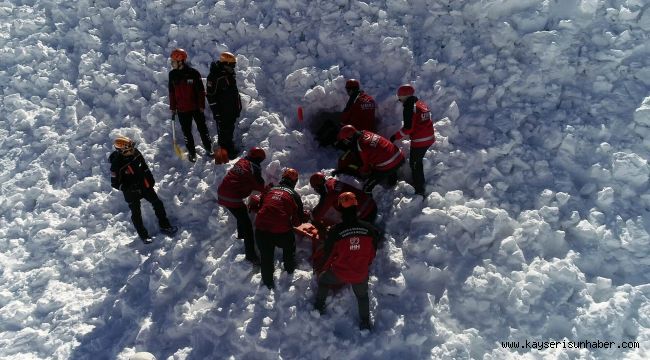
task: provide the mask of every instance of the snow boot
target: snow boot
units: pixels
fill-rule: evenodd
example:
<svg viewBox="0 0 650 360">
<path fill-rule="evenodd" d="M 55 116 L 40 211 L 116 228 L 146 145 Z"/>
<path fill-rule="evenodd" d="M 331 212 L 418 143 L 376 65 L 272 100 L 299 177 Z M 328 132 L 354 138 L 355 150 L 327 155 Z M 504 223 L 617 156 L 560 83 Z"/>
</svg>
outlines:
<svg viewBox="0 0 650 360">
<path fill-rule="evenodd" d="M 170 236 L 173 235 L 178 231 L 178 227 L 177 226 L 173 226 L 169 225 L 171 226 L 165 228 L 161 227 L 160 230 L 165 234 Z"/>
</svg>

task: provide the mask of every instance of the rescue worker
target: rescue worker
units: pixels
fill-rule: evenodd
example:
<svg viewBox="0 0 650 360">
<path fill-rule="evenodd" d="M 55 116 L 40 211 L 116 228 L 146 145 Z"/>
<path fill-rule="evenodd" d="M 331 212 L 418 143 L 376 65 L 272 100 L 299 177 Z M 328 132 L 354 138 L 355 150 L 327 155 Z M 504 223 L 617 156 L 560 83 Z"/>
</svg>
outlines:
<svg viewBox="0 0 650 360">
<path fill-rule="evenodd" d="M 372 197 L 362 191 L 362 182 L 351 176 L 347 175 L 341 175 L 336 178 L 334 177 L 327 179 L 323 173 L 317 172 L 310 177 L 310 185 L 320 196 L 319 202 L 311 212 L 311 223 L 317 230 L 318 236 L 312 238 L 312 253 L 311 257 L 313 269 L 315 274 L 319 274 L 323 271 L 322 267 L 324 262 L 324 240 L 327 236 L 327 232 L 330 227 L 341 222 L 341 209 L 338 205 L 338 201 L 339 195 L 345 192 L 350 192 L 354 194 L 358 200 L 357 212 L 357 216 L 364 221 L 372 222 L 376 218 L 377 212 L 377 207 L 375 202 Z"/>
<path fill-rule="evenodd" d="M 240 95 L 237 87 L 235 75 L 236 58 L 231 52 L 222 52 L 218 61 L 210 63 L 210 71 L 206 83 L 207 91 L 206 96 L 218 129 L 218 145 L 227 151 L 229 159 L 235 159 L 237 155 L 233 140 L 236 120 L 241 114 L 242 107 Z"/>
<path fill-rule="evenodd" d="M 178 116 L 188 154 L 189 161 L 196 162 L 196 152 L 194 140 L 192 133 L 192 120 L 194 120 L 207 156 L 212 156 L 212 143 L 206 123 L 204 114 L 205 102 L 205 92 L 201 76 L 199 72 L 186 63 L 188 56 L 185 50 L 181 49 L 176 49 L 172 51 L 170 56 L 172 69 L 169 73 L 169 79 L 168 86 L 169 90 L 170 108 L 174 116 Z"/>
<path fill-rule="evenodd" d="M 353 177 L 348 175 L 340 175 L 336 177 L 327 178 L 322 172 L 316 172 L 310 178 L 310 184 L 314 191 L 320 195 L 320 199 L 318 203 L 311 212 L 312 224 L 325 226 L 325 227 L 333 225 L 341 221 L 340 208 L 338 208 L 338 198 L 341 193 L 346 192 L 351 192 L 355 195 L 359 204 L 357 207 L 359 218 L 365 221 L 372 222 L 376 218 L 377 212 L 377 207 L 375 202 L 372 197 L 362 191 L 362 183 Z"/>
<path fill-rule="evenodd" d="M 262 283 L 270 289 L 275 287 L 273 278 L 274 268 L 274 257 L 275 247 L 283 248 L 283 262 L 285 271 L 291 275 L 294 271 L 296 266 L 295 259 L 296 248 L 293 227 L 301 224 L 305 219 L 302 202 L 300 197 L 294 188 L 298 179 L 298 173 L 295 169 L 289 168 L 284 171 L 278 185 L 270 188 L 262 197 L 260 201 L 260 207 L 255 220 L 255 239 L 260 252 L 261 264 Z"/>
<path fill-rule="evenodd" d="M 376 104 L 374 99 L 369 95 L 360 89 L 360 82 L 356 79 L 350 79 L 346 81 L 345 88 L 349 98 L 343 111 L 340 120 L 342 125 L 352 125 L 359 130 L 375 131 L 375 116 Z"/>
<path fill-rule="evenodd" d="M 248 197 L 254 191 L 264 192 L 264 181 L 261 175 L 261 162 L 265 159 L 266 155 L 264 150 L 258 147 L 253 147 L 248 152 L 246 156 L 237 161 L 227 173 L 220 184 L 217 191 L 218 203 L 228 209 L 237 220 L 237 226 L 238 238 L 244 240 L 246 260 L 258 266 L 260 261 L 258 256 L 255 251 L 254 232 L 252 224 L 245 204 L 243 199 Z"/>
<path fill-rule="evenodd" d="M 361 330 L 370 330 L 371 326 L 369 306 L 368 285 L 369 268 L 375 256 L 379 235 L 372 225 L 357 218 L 357 201 L 355 195 L 350 192 L 340 194 L 338 200 L 339 206 L 342 210 L 342 222 L 334 226 L 328 233 L 325 243 L 325 259 L 324 270 L 318 278 L 318 288 L 314 308 L 322 314 L 325 310 L 325 303 L 330 287 L 345 284 L 350 284 L 357 299 L 359 318 L 359 326 Z"/>
<path fill-rule="evenodd" d="M 111 175 L 111 186 L 121 191 L 131 211 L 131 220 L 140 238 L 144 243 L 148 244 L 153 241 L 144 225 L 142 217 L 140 200 L 144 199 L 151 203 L 158 221 L 161 231 L 166 234 L 173 235 L 179 229 L 175 226 L 172 226 L 168 220 L 164 206 L 154 190 L 155 180 L 142 155 L 131 139 L 125 136 L 118 136 L 114 141 L 114 145 L 115 151 L 109 156 Z"/>
<path fill-rule="evenodd" d="M 425 182 L 423 166 L 423 159 L 428 149 L 435 141 L 435 133 L 430 111 L 427 105 L 415 96 L 415 90 L 413 86 L 407 84 L 399 87 L 397 91 L 398 100 L 403 104 L 403 127 L 389 138 L 391 142 L 410 136 L 410 149 L 409 162 L 416 194 L 425 195 Z"/>
<path fill-rule="evenodd" d="M 377 134 L 365 130 L 359 131 L 352 125 L 343 126 L 337 136 L 338 141 L 349 149 L 357 152 L 362 161 L 362 165 L 359 169 L 359 173 L 366 178 L 363 188 L 363 192 L 371 193 L 373 188 L 381 181 L 387 180 L 389 186 L 394 186 L 397 181 L 397 171 L 405 161 L 404 157 L 400 149 L 387 139 Z"/>
</svg>

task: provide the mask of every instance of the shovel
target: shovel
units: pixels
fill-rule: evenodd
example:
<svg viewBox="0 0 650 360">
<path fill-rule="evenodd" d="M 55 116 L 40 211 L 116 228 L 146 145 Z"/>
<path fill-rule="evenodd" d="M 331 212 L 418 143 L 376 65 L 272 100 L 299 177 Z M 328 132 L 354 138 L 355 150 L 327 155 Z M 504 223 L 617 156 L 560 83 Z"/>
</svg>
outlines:
<svg viewBox="0 0 650 360">
<path fill-rule="evenodd" d="M 183 153 L 180 147 L 177 145 L 176 141 L 175 130 L 176 114 L 175 112 L 172 116 L 172 134 L 173 144 L 174 150 L 177 156 L 181 159 L 185 158 L 184 157 Z"/>
</svg>

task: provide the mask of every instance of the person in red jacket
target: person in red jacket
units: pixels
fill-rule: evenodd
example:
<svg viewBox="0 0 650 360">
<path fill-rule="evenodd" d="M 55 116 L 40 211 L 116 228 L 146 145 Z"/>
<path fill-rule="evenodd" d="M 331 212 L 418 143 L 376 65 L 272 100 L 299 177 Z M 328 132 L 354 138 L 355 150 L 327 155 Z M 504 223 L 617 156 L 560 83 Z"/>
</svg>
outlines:
<svg viewBox="0 0 650 360">
<path fill-rule="evenodd" d="M 343 111 L 340 118 L 341 125 L 353 125 L 356 129 L 361 130 L 375 131 L 375 116 L 376 104 L 374 99 L 369 95 L 360 89 L 360 82 L 355 79 L 350 79 L 346 81 L 345 88 L 349 98 Z"/>
<path fill-rule="evenodd" d="M 330 287 L 343 284 L 351 284 L 355 295 L 357 299 L 360 321 L 359 325 L 361 330 L 370 330 L 371 326 L 369 307 L 368 284 L 369 268 L 375 256 L 379 235 L 372 225 L 357 218 L 357 201 L 355 195 L 350 192 L 340 194 L 338 200 L 339 206 L 342 210 L 342 222 L 336 225 L 330 230 L 325 242 L 326 261 L 323 267 L 324 271 L 318 278 L 318 288 L 314 307 L 323 315 L 325 308 L 325 303 Z"/>
<path fill-rule="evenodd" d="M 402 164 L 406 161 L 400 149 L 387 139 L 377 134 L 365 130 L 359 131 L 352 125 L 343 126 L 337 136 L 338 141 L 349 149 L 357 152 L 362 161 L 362 165 L 359 169 L 359 173 L 367 178 L 364 184 L 363 191 L 367 193 L 371 193 L 373 188 L 380 182 L 387 179 L 390 186 L 394 186 L 397 181 L 397 171 Z"/>
<path fill-rule="evenodd" d="M 144 243 L 148 244 L 153 241 L 144 225 L 141 212 L 141 200 L 144 199 L 151 203 L 154 209 L 155 214 L 158 220 L 161 231 L 169 235 L 173 235 L 179 229 L 175 226 L 172 226 L 169 221 L 163 204 L 154 190 L 155 180 L 140 151 L 135 147 L 135 143 L 129 138 L 125 136 L 118 136 L 114 141 L 114 145 L 115 151 L 109 156 L 111 175 L 111 186 L 116 189 L 121 190 L 125 199 L 131 211 L 131 220 L 140 238 Z"/>
<path fill-rule="evenodd" d="M 227 173 L 219 186 L 217 191 L 218 203 L 228 209 L 237 220 L 237 226 L 238 238 L 244 240 L 246 260 L 256 265 L 261 262 L 255 251 L 254 234 L 252 223 L 248 214 L 247 208 L 244 203 L 243 199 L 247 197 L 254 191 L 264 192 L 264 181 L 261 175 L 261 169 L 260 165 L 266 156 L 264 150 L 258 147 L 253 147 L 249 151 L 246 157 L 239 159 Z"/>
<path fill-rule="evenodd" d="M 298 173 L 295 169 L 289 168 L 284 171 L 278 185 L 270 188 L 262 197 L 260 201 L 260 207 L 255 220 L 255 239 L 260 251 L 262 283 L 270 289 L 274 288 L 274 282 L 273 278 L 274 266 L 273 262 L 275 247 L 283 248 L 283 259 L 284 269 L 291 275 L 295 269 L 295 254 L 296 248 L 293 227 L 301 224 L 305 219 L 301 198 L 294 189 L 298 179 Z"/>
<path fill-rule="evenodd" d="M 168 86 L 169 90 L 170 108 L 174 116 L 177 115 L 181 126 L 185 142 L 188 152 L 188 159 L 192 162 L 196 162 L 196 152 L 194 140 L 192 133 L 192 120 L 194 120 L 201 138 L 207 156 L 212 156 L 212 142 L 209 134 L 204 115 L 205 103 L 205 92 L 201 76 L 197 70 L 186 64 L 187 54 L 183 49 L 174 49 L 170 56 L 172 69 L 169 73 L 169 79 Z"/>
<path fill-rule="evenodd" d="M 435 133 L 430 111 L 427 105 L 415 96 L 415 90 L 413 86 L 407 84 L 399 87 L 397 91 L 398 101 L 403 102 L 403 127 L 389 138 L 391 142 L 410 136 L 410 150 L 409 163 L 411 170 L 415 192 L 423 196 L 425 195 L 425 182 L 423 166 L 423 159 L 428 149 L 435 141 Z"/>
<path fill-rule="evenodd" d="M 365 221 L 372 222 L 376 218 L 377 212 L 377 207 L 373 198 L 361 190 L 362 184 L 354 177 L 347 175 L 340 175 L 336 177 L 327 178 L 323 173 L 317 172 L 310 177 L 310 185 L 320 196 L 320 200 L 311 212 L 312 224 L 325 227 L 335 225 L 341 221 L 341 214 L 338 205 L 338 198 L 341 193 L 348 192 L 354 193 L 359 204 L 357 207 L 357 214 L 360 219 Z"/>
</svg>

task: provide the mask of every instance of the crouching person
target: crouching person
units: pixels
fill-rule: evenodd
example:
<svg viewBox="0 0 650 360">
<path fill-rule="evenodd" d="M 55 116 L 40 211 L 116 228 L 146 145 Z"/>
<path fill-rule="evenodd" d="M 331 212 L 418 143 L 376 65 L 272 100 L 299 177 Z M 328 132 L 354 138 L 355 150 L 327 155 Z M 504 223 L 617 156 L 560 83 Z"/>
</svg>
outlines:
<svg viewBox="0 0 650 360">
<path fill-rule="evenodd" d="M 356 196 L 350 192 L 345 192 L 340 195 L 338 199 L 342 214 L 342 222 L 336 225 L 328 232 L 328 236 L 325 242 L 325 263 L 323 270 L 318 279 L 318 288 L 316 296 L 315 307 L 320 313 L 324 313 L 326 297 L 331 286 L 346 284 L 351 284 L 352 288 L 357 299 L 360 320 L 359 324 L 360 330 L 370 330 L 371 326 L 369 306 L 368 285 L 369 268 L 375 256 L 379 235 L 373 226 L 366 222 L 359 220 L 357 216 L 357 203 Z"/>
<path fill-rule="evenodd" d="M 121 190 L 125 199 L 131 211 L 131 219 L 136 230 L 141 240 L 145 243 L 151 243 L 152 239 L 144 225 L 142 217 L 140 200 L 144 199 L 151 203 L 154 209 L 155 214 L 158 220 L 161 231 L 169 235 L 176 233 L 177 227 L 171 225 L 167 217 L 164 205 L 157 195 L 154 189 L 155 180 L 142 155 L 132 140 L 124 136 L 118 136 L 114 141 L 115 151 L 110 155 L 109 159 L 111 166 L 111 186 L 116 189 Z"/>
</svg>

